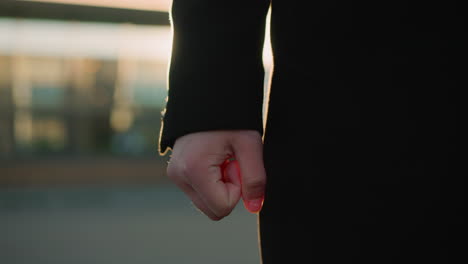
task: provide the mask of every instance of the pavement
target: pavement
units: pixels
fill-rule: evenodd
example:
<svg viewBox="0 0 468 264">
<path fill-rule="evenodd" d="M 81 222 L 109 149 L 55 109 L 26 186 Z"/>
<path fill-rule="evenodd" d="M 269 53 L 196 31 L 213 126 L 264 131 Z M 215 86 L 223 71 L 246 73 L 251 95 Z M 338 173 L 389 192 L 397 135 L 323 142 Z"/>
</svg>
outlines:
<svg viewBox="0 0 468 264">
<path fill-rule="evenodd" d="M 257 216 L 246 211 L 240 202 L 229 217 L 217 222 L 212 221 L 196 209 L 182 192 L 170 184 L 156 184 L 152 185 L 31 187 L 0 188 L 0 264 L 132 264 L 198 264 L 220 264 L 260 264 L 258 247 Z"/>
</svg>

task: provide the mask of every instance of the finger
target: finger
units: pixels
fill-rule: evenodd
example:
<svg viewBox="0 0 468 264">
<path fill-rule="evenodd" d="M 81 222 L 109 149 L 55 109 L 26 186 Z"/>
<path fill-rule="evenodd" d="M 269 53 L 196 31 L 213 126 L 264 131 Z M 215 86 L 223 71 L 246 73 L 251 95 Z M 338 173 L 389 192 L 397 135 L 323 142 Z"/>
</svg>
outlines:
<svg viewBox="0 0 468 264">
<path fill-rule="evenodd" d="M 235 158 L 228 158 L 230 159 L 226 159 L 224 163 L 220 166 L 223 174 L 222 177 L 224 178 L 222 178 L 225 183 L 231 183 L 237 186 L 241 186 L 240 169 L 238 162 Z"/>
<path fill-rule="evenodd" d="M 190 185 L 186 185 L 186 186 L 183 190 L 193 203 L 198 209 L 212 220 L 217 221 L 221 219 L 223 218 L 218 216 L 214 213 L 213 213 L 209 207 L 205 205 L 205 204 L 201 198 L 198 194 Z"/>
<path fill-rule="evenodd" d="M 208 208 L 217 216 L 222 218 L 228 215 L 233 209 L 240 199 L 241 191 L 241 186 L 231 182 L 224 182 L 222 178 L 222 171 L 219 165 L 211 165 L 207 167 L 201 166 L 192 170 L 193 175 L 190 179 L 191 186 L 198 194 Z M 228 175 L 232 175 L 234 166 L 229 164 L 226 168 Z"/>
<path fill-rule="evenodd" d="M 245 207 L 252 213 L 256 213 L 260 211 L 263 204 L 266 180 L 266 174 L 263 161 L 263 143 L 259 134 L 250 135 L 236 138 L 235 144 L 233 144 L 234 152 L 239 163 L 242 187 L 242 199 L 243 197 Z"/>
<path fill-rule="evenodd" d="M 229 201 L 232 201 L 232 203 L 237 204 L 240 199 L 241 193 L 241 181 L 240 170 L 238 162 L 236 160 L 232 160 L 226 164 L 223 174 L 224 183 L 225 183 L 229 198 Z"/>
<path fill-rule="evenodd" d="M 190 184 L 189 184 L 183 179 L 178 178 L 173 180 L 177 187 L 182 190 L 189 198 L 195 206 L 200 211 L 211 219 L 216 221 L 222 219 L 219 217 L 209 209 L 209 207 L 205 205 L 205 204 L 198 194 L 193 188 Z"/>
</svg>

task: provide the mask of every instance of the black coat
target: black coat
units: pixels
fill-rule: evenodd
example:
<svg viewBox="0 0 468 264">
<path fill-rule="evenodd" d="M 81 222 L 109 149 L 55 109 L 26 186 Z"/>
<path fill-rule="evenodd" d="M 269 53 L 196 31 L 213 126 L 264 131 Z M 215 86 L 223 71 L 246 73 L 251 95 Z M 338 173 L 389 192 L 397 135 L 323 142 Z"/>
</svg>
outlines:
<svg viewBox="0 0 468 264">
<path fill-rule="evenodd" d="M 271 38 L 274 60 L 269 99 L 263 97 L 264 71 L 261 58 L 266 16 L 270 3 L 266 0 L 174 0 L 172 8 L 174 43 L 169 76 L 169 94 L 160 142 L 161 153 L 172 146 L 177 137 L 196 131 L 227 129 L 254 129 L 264 134 L 264 158 L 267 171 L 267 186 L 264 207 L 260 215 L 260 232 L 263 263 L 337 263 L 456 263 L 467 263 L 464 206 L 464 171 L 458 151 L 461 140 L 459 123 L 467 117 L 460 112 L 461 89 L 466 86 L 466 13 L 459 1 L 363 1 L 343 0 L 331 1 L 273 0 L 271 7 Z M 268 102 L 268 115 L 265 129 L 262 123 L 262 102 Z"/>
</svg>

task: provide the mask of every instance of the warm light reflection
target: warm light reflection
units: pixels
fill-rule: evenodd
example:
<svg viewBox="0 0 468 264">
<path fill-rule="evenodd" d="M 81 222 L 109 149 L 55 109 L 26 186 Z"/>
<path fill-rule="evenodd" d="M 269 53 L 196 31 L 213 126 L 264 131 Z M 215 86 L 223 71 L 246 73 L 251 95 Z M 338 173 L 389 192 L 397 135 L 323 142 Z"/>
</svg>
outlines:
<svg viewBox="0 0 468 264">
<path fill-rule="evenodd" d="M 13 102 L 16 106 L 20 108 L 29 107 L 31 104 L 31 85 L 29 85 L 29 80 L 24 76 L 29 76 L 30 74 L 29 68 L 25 56 L 17 56 L 16 60 L 13 61 L 12 66 L 12 92 Z"/>
<path fill-rule="evenodd" d="M 271 74 L 273 69 L 273 57 L 271 44 L 270 37 L 270 29 L 271 11 L 271 7 L 267 14 L 266 23 L 266 28 L 264 44 L 263 51 L 263 64 L 265 69 L 264 88 L 264 97 L 269 99 Z M 269 100 L 265 100 L 263 106 L 262 110 L 263 120 L 263 125 L 265 128 L 267 118 L 268 106 Z"/>
<path fill-rule="evenodd" d="M 172 0 L 23 0 L 23 1 L 46 2 L 67 4 L 86 5 L 108 7 L 120 8 L 133 9 L 147 10 L 160 11 L 168 11 L 170 7 Z"/>
<path fill-rule="evenodd" d="M 110 122 L 113 129 L 118 132 L 122 132 L 126 131 L 131 127 L 134 117 L 134 116 L 131 110 L 127 107 L 123 107 L 119 108 L 117 107 L 112 110 Z"/>
<path fill-rule="evenodd" d="M 268 22 L 266 24 L 265 39 L 263 51 L 263 62 L 266 69 L 268 73 L 272 66 L 273 62 L 273 58 L 271 46 L 270 37 L 270 29 L 271 9 L 270 9 L 267 15 L 266 21 Z"/>
<path fill-rule="evenodd" d="M 33 135 L 33 125 L 31 113 L 28 111 L 19 111 L 15 114 L 14 125 L 14 133 L 16 141 L 20 143 L 29 143 L 32 141 Z"/>
<path fill-rule="evenodd" d="M 55 118 L 48 118 L 41 120 L 36 120 L 32 124 L 33 140 L 42 144 L 47 143 L 47 146 L 53 149 L 56 148 L 61 148 L 64 146 L 66 138 L 65 128 L 63 122 Z"/>
<path fill-rule="evenodd" d="M 0 54 L 21 54 L 33 56 L 60 57 L 86 57 L 106 59 L 115 59 L 123 54 L 134 59 L 151 60 L 164 62 L 168 60 L 172 42 L 171 30 L 169 26 L 151 26 L 103 23 L 56 21 L 44 20 L 10 19 L 0 18 L 0 36 L 9 36 L 4 38 L 0 37 Z"/>
</svg>

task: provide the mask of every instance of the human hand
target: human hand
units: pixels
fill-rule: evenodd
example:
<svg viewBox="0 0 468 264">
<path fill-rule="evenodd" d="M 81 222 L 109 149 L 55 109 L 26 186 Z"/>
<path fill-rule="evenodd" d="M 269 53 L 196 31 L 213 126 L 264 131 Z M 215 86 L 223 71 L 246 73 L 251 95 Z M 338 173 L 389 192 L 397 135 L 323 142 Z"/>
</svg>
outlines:
<svg viewBox="0 0 468 264">
<path fill-rule="evenodd" d="M 175 142 L 167 170 L 168 177 L 173 182 L 191 199 L 195 206 L 212 220 L 219 220 L 229 215 L 242 196 L 246 209 L 255 214 L 260 211 L 263 203 L 266 175 L 263 162 L 263 145 L 260 133 L 253 130 L 225 130 L 223 131 L 210 131 L 193 133 L 180 137 Z M 225 161 L 233 157 L 235 160 L 228 162 Z"/>
</svg>

